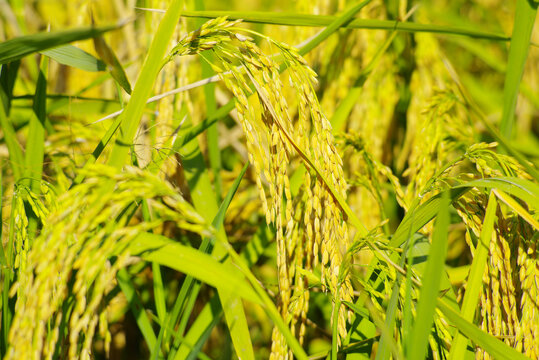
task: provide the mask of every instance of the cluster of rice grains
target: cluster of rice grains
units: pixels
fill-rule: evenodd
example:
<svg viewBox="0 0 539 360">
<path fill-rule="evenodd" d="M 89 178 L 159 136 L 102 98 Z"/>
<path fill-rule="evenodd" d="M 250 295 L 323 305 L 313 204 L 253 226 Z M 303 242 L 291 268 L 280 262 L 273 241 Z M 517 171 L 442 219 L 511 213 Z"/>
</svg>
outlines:
<svg viewBox="0 0 539 360">
<path fill-rule="evenodd" d="M 165 221 L 172 221 L 179 227 L 202 234 L 209 234 L 203 220 L 179 194 L 177 190 L 148 172 L 133 168 L 121 171 L 102 165 L 92 167 L 86 171 L 87 180 L 58 198 L 57 210 L 51 212 L 46 225 L 28 253 L 26 267 L 11 291 L 18 291 L 15 313 L 9 335 L 9 347 L 6 359 L 92 358 L 92 344 L 97 327 L 107 353 L 111 338 L 108 328 L 106 297 L 115 286 L 117 272 L 131 262 L 126 245 L 140 232 L 158 228 Z M 131 219 L 140 199 L 147 199 L 156 220 L 134 224 Z M 112 185 L 111 191 L 103 191 L 103 186 Z"/>
<path fill-rule="evenodd" d="M 9 231 L 14 245 L 13 248 L 15 257 L 13 266 L 18 276 L 26 271 L 28 259 L 28 253 L 36 234 L 36 226 L 29 226 L 29 217 L 34 216 L 39 223 L 47 225 L 47 218 L 51 210 L 56 208 L 56 199 L 53 191 L 46 183 L 42 183 L 37 193 L 29 187 L 27 182 L 22 181 L 15 184 L 12 200 L 11 209 L 11 226 L 13 226 L 13 231 Z M 30 207 L 32 215 L 27 214 Z"/>
<path fill-rule="evenodd" d="M 170 56 L 193 54 L 212 49 L 216 60 L 212 66 L 235 97 L 238 116 L 246 136 L 250 162 L 254 167 L 257 183 L 267 222 L 275 225 L 276 231 L 278 275 L 279 281 L 279 305 L 282 315 L 294 334 L 301 342 L 305 334 L 305 323 L 309 297 L 307 281 L 296 268 L 311 270 L 320 263 L 322 270 L 322 283 L 335 296 L 347 301 L 351 300 L 352 290 L 349 279 L 345 277 L 340 280 L 339 271 L 348 240 L 348 230 L 340 209 L 329 190 L 316 174 L 318 170 L 330 181 L 342 197 L 346 197 L 346 184 L 344 180 L 341 160 L 333 144 L 333 139 L 329 122 L 322 113 L 312 85 L 315 81 L 315 74 L 293 47 L 264 37 L 286 66 L 290 86 L 297 96 L 298 110 L 297 119 L 293 119 L 284 96 L 279 67 L 272 57 L 265 55 L 251 39 L 239 33 L 238 21 L 229 21 L 225 18 L 217 18 L 206 23 L 199 29 L 187 35 L 174 49 Z M 303 159 L 307 169 L 299 194 L 292 196 L 289 179 L 289 163 L 298 161 L 297 155 Z M 290 356 L 286 343 L 279 331 L 275 329 L 273 334 L 272 359 L 283 359 Z M 346 311 L 341 307 L 338 322 L 340 336 L 344 337 L 346 333 Z M 265 194 L 269 188 L 269 200 Z"/>
<path fill-rule="evenodd" d="M 480 300 L 479 326 L 485 331 L 501 339 L 508 345 L 529 357 L 536 360 L 539 356 L 539 311 L 537 311 L 537 299 L 539 295 L 539 269 L 537 265 L 537 250 L 538 234 L 531 226 L 512 211 L 503 211 L 503 206 L 498 205 L 493 235 L 489 248 L 489 255 L 483 278 L 484 285 Z M 466 157 L 474 163 L 481 174 L 494 177 L 509 176 L 524 178 L 529 177 L 514 159 L 494 152 L 495 143 L 489 144 L 481 143 L 472 146 L 467 152 Z M 477 189 L 473 189 L 460 198 L 456 205 L 457 210 L 467 227 L 466 240 L 473 254 L 476 250 L 471 237 L 479 237 L 483 224 L 488 195 Z M 478 359 L 492 359 L 487 352 L 478 347 L 476 353 Z M 458 294 L 462 298 L 464 287 Z"/>
</svg>

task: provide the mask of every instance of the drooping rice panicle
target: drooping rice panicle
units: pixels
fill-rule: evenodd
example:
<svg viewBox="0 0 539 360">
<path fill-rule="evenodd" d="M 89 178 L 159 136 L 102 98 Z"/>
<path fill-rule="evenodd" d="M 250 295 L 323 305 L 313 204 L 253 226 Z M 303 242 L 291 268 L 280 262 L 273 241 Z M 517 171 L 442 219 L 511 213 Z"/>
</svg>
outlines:
<svg viewBox="0 0 539 360">
<path fill-rule="evenodd" d="M 110 338 L 107 321 L 105 296 L 114 288 L 116 273 L 132 261 L 126 249 L 129 242 L 140 232 L 157 228 L 166 221 L 175 222 L 178 227 L 203 234 L 209 234 L 209 229 L 201 218 L 173 187 L 146 171 L 128 167 L 124 172 L 102 165 L 97 165 L 88 169 L 87 180 L 59 197 L 57 210 L 51 212 L 46 225 L 28 253 L 27 263 L 12 290 L 18 294 L 14 317 L 9 335 L 10 343 L 6 359 L 35 359 L 55 357 L 60 336 L 59 331 L 61 322 L 67 324 L 68 347 L 60 346 L 60 356 L 75 357 L 90 359 L 96 327 L 99 321 L 99 334 L 105 341 L 105 349 L 109 348 Z M 145 198 L 150 203 L 155 214 L 155 221 L 132 224 L 130 206 Z M 114 181 L 116 185 L 113 192 L 102 195 L 97 189 L 106 181 Z M 71 310 L 64 306 L 71 296 L 74 302 Z M 52 330 L 49 334 L 48 325 Z"/>
<path fill-rule="evenodd" d="M 302 341 L 305 330 L 305 320 L 309 297 L 305 279 L 297 274 L 296 267 L 309 270 L 320 264 L 322 268 L 322 280 L 327 288 L 344 300 L 351 301 L 352 290 L 348 277 L 341 284 L 338 279 L 340 266 L 348 244 L 348 230 L 340 210 L 328 189 L 317 177 L 313 168 L 306 172 L 302 196 L 292 198 L 289 181 L 289 164 L 296 155 L 293 142 L 300 145 L 318 168 L 330 179 L 341 196 L 345 197 L 347 188 L 342 169 L 342 161 L 335 148 L 330 124 L 322 112 L 314 91 L 315 74 L 293 47 L 267 38 L 271 49 L 277 50 L 286 65 L 290 85 L 295 91 L 298 104 L 298 119 L 293 119 L 289 110 L 279 72 L 279 67 L 272 57 L 265 55 L 250 38 L 238 32 L 237 21 L 231 22 L 222 17 L 210 21 L 194 32 L 187 35 L 174 49 L 171 56 L 192 54 L 205 50 L 213 50 L 217 62 L 212 64 L 226 86 L 235 96 L 239 120 L 246 136 L 249 159 L 255 170 L 255 180 L 257 184 L 267 221 L 276 226 L 277 258 L 279 285 L 279 302 L 283 317 Z M 272 352 L 272 358 L 284 358 L 288 353 L 284 340 L 278 332 L 274 330 Z M 342 307 L 339 316 L 339 331 L 341 338 L 346 335 L 346 312 Z M 293 213 L 304 215 L 294 217 Z"/>
<path fill-rule="evenodd" d="M 489 255 L 483 278 L 484 286 L 480 299 L 481 309 L 479 320 L 480 327 L 487 332 L 501 338 L 505 343 L 532 358 L 538 354 L 537 342 L 531 339 L 536 339 L 539 334 L 538 320 L 539 316 L 531 302 L 530 295 L 538 293 L 539 287 L 537 266 L 532 265 L 536 260 L 537 237 L 529 224 L 521 220 L 516 214 L 503 212 L 499 205 L 497 212 L 492 242 L 490 242 Z M 465 155 L 476 167 L 479 174 L 483 177 L 511 176 L 525 178 L 529 176 L 513 158 L 494 152 L 497 143 L 486 144 L 481 143 L 471 146 Z M 460 198 L 456 205 L 457 210 L 468 229 L 466 238 L 473 255 L 474 247 L 471 236 L 478 237 L 482 228 L 487 196 L 475 188 Z M 475 356 L 480 359 L 490 359 L 491 357 L 486 351 L 478 347 Z"/>
</svg>

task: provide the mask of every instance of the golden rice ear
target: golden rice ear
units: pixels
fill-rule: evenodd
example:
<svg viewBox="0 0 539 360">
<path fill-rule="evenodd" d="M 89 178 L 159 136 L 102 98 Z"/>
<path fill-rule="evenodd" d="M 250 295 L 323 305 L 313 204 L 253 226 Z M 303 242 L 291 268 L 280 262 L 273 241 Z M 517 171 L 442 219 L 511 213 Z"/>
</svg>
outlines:
<svg viewBox="0 0 539 360">
<path fill-rule="evenodd" d="M 176 222 L 177 226 L 204 236 L 212 236 L 211 228 L 186 200 L 170 185 L 149 172 L 131 167 L 121 170 L 103 165 L 94 165 L 85 170 L 86 180 L 58 198 L 56 210 L 52 211 L 45 226 L 28 253 L 26 267 L 22 270 L 14 288 L 18 296 L 9 337 L 10 349 L 5 359 L 30 359 L 35 357 L 52 358 L 58 344 L 60 323 L 66 321 L 69 345 L 65 344 L 66 354 L 69 358 L 83 357 L 91 353 L 96 327 L 105 341 L 105 349 L 109 346 L 110 336 L 108 332 L 106 295 L 114 288 L 117 273 L 131 261 L 127 246 L 139 233 L 158 228 L 166 221 Z M 151 205 L 157 220 L 135 224 L 130 223 L 129 211 L 123 211 L 142 199 L 146 199 Z M 98 190 L 106 183 L 115 183 L 114 191 L 104 194 Z M 65 303 L 70 295 L 74 298 L 73 308 L 65 312 Z M 47 334 L 47 326 L 51 326 L 52 331 Z"/>
<path fill-rule="evenodd" d="M 535 342 L 531 341 L 539 329 L 536 312 L 529 310 L 534 308 L 532 304 L 539 295 L 537 283 L 539 272 L 536 265 L 537 261 L 537 236 L 533 237 L 534 231 L 531 225 L 519 219 L 517 214 L 502 211 L 502 205 L 498 205 L 492 238 L 489 243 L 488 258 L 483 277 L 484 284 L 480 299 L 479 327 L 486 332 L 503 337 L 505 343 L 523 353 L 531 358 L 535 358 L 539 351 L 539 345 Z M 467 243 L 474 257 L 477 246 L 471 240 L 472 236 L 478 237 L 482 231 L 487 200 L 486 194 L 478 189 L 471 189 L 455 203 L 455 208 L 465 224 L 467 229 Z M 472 146 L 468 151 L 470 155 L 480 159 L 482 155 L 491 156 L 487 152 L 494 145 L 481 143 Z M 476 347 L 476 355 L 479 358 L 489 359 L 490 355 L 483 349 Z M 462 301 L 463 290 L 458 299 Z"/>
<path fill-rule="evenodd" d="M 321 274 L 323 286 L 342 300 L 352 301 L 352 290 L 348 276 L 339 281 L 339 270 L 343 257 L 342 253 L 348 246 L 348 231 L 340 208 L 329 191 L 316 175 L 313 168 L 306 172 L 304 194 L 294 199 L 290 190 L 289 163 L 297 155 L 295 148 L 299 143 L 316 168 L 332 181 L 336 190 L 342 197 L 346 196 L 347 185 L 344 176 L 341 159 L 335 148 L 330 123 L 324 115 L 312 86 L 316 79 L 316 74 L 294 47 L 266 38 L 273 47 L 278 50 L 288 68 L 288 76 L 298 101 L 298 120 L 292 118 L 279 73 L 279 67 L 271 56 L 266 55 L 251 39 L 237 33 L 237 29 L 225 20 L 215 20 L 186 36 L 174 50 L 174 54 L 191 54 L 210 49 L 215 53 L 216 62 L 213 69 L 223 69 L 218 72 L 226 87 L 235 95 L 238 118 L 246 135 L 249 159 L 255 171 L 255 177 L 267 223 L 273 223 L 276 228 L 277 257 L 279 288 L 279 302 L 282 315 L 287 321 L 293 333 L 303 340 L 309 293 L 304 280 L 296 271 L 297 266 L 309 271 L 319 264 L 322 268 Z M 289 352 L 286 343 L 278 331 L 274 329 L 272 358 L 280 358 Z M 338 324 L 340 338 L 346 337 L 346 310 L 342 306 L 339 311 Z M 252 96 L 258 100 L 259 108 L 250 106 Z M 295 219 L 293 213 L 302 214 Z"/>
</svg>

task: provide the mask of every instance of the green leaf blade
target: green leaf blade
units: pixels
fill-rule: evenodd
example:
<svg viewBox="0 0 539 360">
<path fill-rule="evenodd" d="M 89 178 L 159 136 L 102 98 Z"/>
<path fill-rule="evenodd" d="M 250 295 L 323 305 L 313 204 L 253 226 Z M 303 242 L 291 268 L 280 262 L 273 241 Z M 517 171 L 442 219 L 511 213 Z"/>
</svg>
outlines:
<svg viewBox="0 0 539 360">
<path fill-rule="evenodd" d="M 143 259 L 147 261 L 152 261 L 192 276 L 218 289 L 222 289 L 227 290 L 245 299 L 255 303 L 260 303 L 260 299 L 246 280 L 241 273 L 223 265 L 210 256 L 190 247 L 182 245 L 167 238 L 155 234 L 145 233 L 141 233 L 130 243 L 130 250 L 133 254 L 137 254 Z"/>
<path fill-rule="evenodd" d="M 76 41 L 83 40 L 95 37 L 112 30 L 119 28 L 119 24 L 113 26 L 91 27 L 84 27 L 73 29 L 50 32 L 45 32 L 14 38 L 6 41 L 0 44 L 0 64 L 3 64 L 15 61 L 33 53 L 42 51 Z"/>
<path fill-rule="evenodd" d="M 47 56 L 61 64 L 90 72 L 97 72 L 106 70 L 106 66 L 104 62 L 98 59 L 81 49 L 69 44 L 47 50 L 41 51 L 41 54 Z"/>
<path fill-rule="evenodd" d="M 434 319 L 436 304 L 436 300 L 438 297 L 442 275 L 445 270 L 445 259 L 447 251 L 447 241 L 449 222 L 449 212 L 450 200 L 448 192 L 443 193 L 436 221 L 434 232 L 432 238 L 432 243 L 427 262 L 418 303 L 417 306 L 417 314 L 411 335 L 407 341 L 407 358 L 412 359 L 422 359 L 426 356 L 428 340 Z"/>
<path fill-rule="evenodd" d="M 507 139 L 511 139 L 515 120 L 514 118 L 516 105 L 521 81 L 528 53 L 531 36 L 535 21 L 537 11 L 538 3 L 532 0 L 517 0 L 514 21 L 513 33 L 510 45 L 504 88 L 504 93 L 503 112 L 500 127 L 500 131 Z"/>
<path fill-rule="evenodd" d="M 462 317 L 468 321 L 472 322 L 483 286 L 483 276 L 487 262 L 491 239 L 494 228 L 495 214 L 497 203 L 494 194 L 491 192 L 488 203 L 485 217 L 479 243 L 476 249 L 472 263 L 469 275 L 462 307 L 461 312 Z M 464 358 L 468 340 L 462 333 L 458 332 L 454 339 L 449 356 L 449 360 L 456 360 Z"/>
</svg>

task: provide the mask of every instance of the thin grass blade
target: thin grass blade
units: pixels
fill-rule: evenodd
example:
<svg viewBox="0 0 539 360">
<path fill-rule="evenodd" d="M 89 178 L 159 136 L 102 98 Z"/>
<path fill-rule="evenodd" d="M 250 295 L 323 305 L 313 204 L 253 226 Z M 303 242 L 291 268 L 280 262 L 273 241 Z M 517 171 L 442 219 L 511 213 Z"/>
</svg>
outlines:
<svg viewBox="0 0 539 360">
<path fill-rule="evenodd" d="M 190 314 L 200 288 L 200 284 L 193 282 L 192 277 L 187 277 L 184 281 L 177 301 L 186 302 L 187 304 L 186 310 L 184 310 L 184 316 L 181 318 L 177 333 L 183 335 Z M 212 223 L 214 228 L 219 231 L 223 224 L 224 218 L 227 210 L 234 195 L 237 190 L 248 167 L 248 164 L 246 164 L 237 178 L 236 178 L 219 209 Z M 212 243 L 213 239 L 205 238 L 200 247 L 200 251 L 207 253 L 213 247 Z M 177 340 L 174 345 L 174 348 L 178 348 L 180 344 Z M 177 317 L 174 313 L 170 320 L 173 320 Z M 206 334 L 206 330 L 201 333 Z M 199 343 L 200 339 L 196 341 Z M 215 319 L 211 322 L 214 323 Z"/>
<path fill-rule="evenodd" d="M 388 339 L 387 346 L 390 350 L 390 353 L 393 354 L 394 358 L 398 360 L 403 359 L 402 353 L 400 352 L 398 347 L 391 335 L 391 330 L 386 325 L 382 319 L 378 316 L 374 307 L 367 302 L 366 304 L 368 313 L 362 308 L 355 304 L 348 302 L 343 302 L 344 306 L 345 305 L 355 313 L 361 317 L 365 317 L 367 319 L 371 318 L 375 325 L 382 335 Z"/>
<path fill-rule="evenodd" d="M 122 167 L 126 161 L 145 106 L 146 101 L 149 97 L 158 74 L 161 68 L 161 62 L 165 55 L 167 47 L 170 41 L 176 25 L 178 22 L 183 6 L 183 0 L 175 0 L 171 2 L 165 15 L 161 21 L 152 41 L 147 55 L 141 70 L 131 97 L 122 115 L 119 117 L 121 133 L 117 142 L 113 148 L 109 159 L 108 164 L 115 167 Z"/>
<path fill-rule="evenodd" d="M 152 263 L 153 291 L 155 306 L 160 323 L 164 323 L 167 316 L 165 295 L 165 291 L 161 274 L 161 270 L 159 264 L 155 263 Z M 144 221 L 148 222 L 152 221 L 152 214 L 148 201 L 144 199 L 141 206 L 142 214 Z M 162 333 L 160 332 L 158 337 L 156 346 L 160 347 L 160 343 L 162 340 Z"/>
<path fill-rule="evenodd" d="M 390 246 L 395 247 L 401 246 L 407 239 L 410 233 L 415 233 L 435 217 L 442 202 L 442 194 L 439 194 L 432 197 L 415 209 L 410 209 L 395 232 L 390 242 Z M 465 189 L 456 189 L 451 191 L 450 198 L 454 200 L 461 196 L 468 189 L 464 188 Z"/>
<path fill-rule="evenodd" d="M 218 323 L 219 318 L 223 315 L 218 298 L 218 296 L 214 296 L 204 307 L 197 317 L 185 336 L 185 344 L 183 341 L 176 354 L 176 359 L 183 359 L 187 357 L 190 352 L 190 348 L 186 344 L 196 343 L 197 344 L 201 342 L 206 334 L 210 332 L 213 327 Z M 266 224 L 263 223 L 247 245 L 243 250 L 241 255 L 246 264 L 250 267 L 254 265 L 270 243 L 270 238 L 272 234 Z"/>
<path fill-rule="evenodd" d="M 466 320 L 472 322 L 483 286 L 483 276 L 487 262 L 491 239 L 494 228 L 495 215 L 497 204 L 495 197 L 491 192 L 489 199 L 480 237 L 480 241 L 475 251 L 473 260 L 468 278 L 466 289 L 461 310 L 461 316 Z M 449 360 L 459 360 L 464 358 L 468 341 L 464 334 L 458 332 L 453 341 L 449 356 Z"/>
<path fill-rule="evenodd" d="M 171 352 L 168 358 L 170 360 L 177 360 L 186 359 L 191 353 L 195 353 L 192 350 L 198 346 L 200 346 L 204 343 L 212 329 L 217 325 L 220 320 L 223 313 L 222 307 L 219 301 L 219 297 L 216 295 L 205 305 L 194 321 L 186 335 L 182 340 L 181 345 L 176 352 Z M 191 347 L 188 344 L 196 344 Z"/>
<path fill-rule="evenodd" d="M 42 55 L 40 68 L 33 105 L 33 112 L 30 118 L 25 159 L 25 169 L 24 173 L 25 181 L 31 192 L 38 196 L 40 192 L 43 168 L 44 151 L 46 108 L 46 97 L 48 58 Z M 28 220 L 28 229 L 29 243 L 31 244 L 36 234 L 38 223 L 37 215 L 32 213 Z"/>
<path fill-rule="evenodd" d="M 503 111 L 500 126 L 500 133 L 504 135 L 507 139 L 511 139 L 515 120 L 515 111 L 520 85 L 529 49 L 531 36 L 535 21 L 537 11 L 538 3 L 532 0 L 516 0 L 516 8 L 514 18 L 514 23 L 508 58 L 504 89 L 504 94 Z"/>
<path fill-rule="evenodd" d="M 438 297 L 442 275 L 445 270 L 445 261 L 447 250 L 447 241 L 449 222 L 449 212 L 450 200 L 448 192 L 442 194 L 441 202 L 437 216 L 430 249 L 417 306 L 417 313 L 410 337 L 405 340 L 407 344 L 407 358 L 412 359 L 422 359 L 426 357 L 428 340 L 434 319 L 436 304 L 436 300 Z"/>
<path fill-rule="evenodd" d="M 8 343 L 8 338 L 7 334 L 9 331 L 9 327 L 7 328 L 4 327 L 4 322 L 2 321 L 2 326 L 0 329 L 0 357 L 4 357 L 7 351 Z M 0 248 L 0 263 L 2 266 L 2 283 L 9 282 L 9 272 L 7 260 L 3 244 Z M 3 219 L 3 208 L 4 188 L 2 175 L 2 171 L 0 171 L 0 219 Z M 9 302 L 3 288 L 2 291 L 2 303 L 1 307 L 2 315 L 2 320 L 5 312 L 9 312 Z M 0 239 L 4 239 L 3 233 L 4 229 L 3 224 L 3 220 L 0 223 Z M 0 161 L 0 170 L 2 167 L 3 163 L 4 162 Z"/>
<path fill-rule="evenodd" d="M 246 22 L 291 26 L 299 26 L 322 27 L 327 26 L 335 20 L 338 16 L 301 14 L 293 13 L 259 12 L 235 11 L 184 11 L 181 16 L 188 17 L 199 17 L 208 19 L 225 16 L 232 20 L 241 19 Z M 507 41 L 511 39 L 503 34 L 494 33 L 472 29 L 441 25 L 416 23 L 412 22 L 403 22 L 387 20 L 361 19 L 356 18 L 342 26 L 348 29 L 368 29 L 393 30 L 411 32 L 422 32 L 449 35 L 453 35 L 466 36 L 479 39 L 487 39 L 497 41 Z"/>
<path fill-rule="evenodd" d="M 83 40 L 95 37 L 112 30 L 118 29 L 124 24 L 117 24 L 119 25 L 96 27 L 85 27 L 74 29 L 50 32 L 45 32 L 14 38 L 6 41 L 0 44 L 0 64 L 4 64 L 15 61 L 33 53 L 42 51 L 76 41 Z"/>
</svg>

